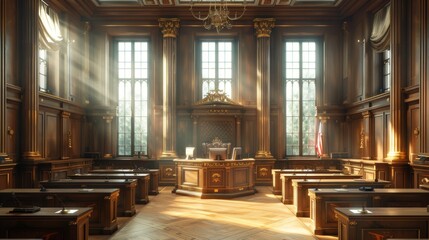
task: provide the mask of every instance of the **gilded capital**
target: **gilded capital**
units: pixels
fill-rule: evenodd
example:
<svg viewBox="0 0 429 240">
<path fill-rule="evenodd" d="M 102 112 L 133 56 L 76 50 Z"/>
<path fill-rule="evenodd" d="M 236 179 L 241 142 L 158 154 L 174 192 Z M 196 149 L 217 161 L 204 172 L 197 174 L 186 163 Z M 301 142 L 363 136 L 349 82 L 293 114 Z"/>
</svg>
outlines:
<svg viewBox="0 0 429 240">
<path fill-rule="evenodd" d="M 275 19 L 273 18 L 258 18 L 254 19 L 254 27 L 256 31 L 256 34 L 257 38 L 266 37 L 270 38 L 271 31 L 275 24 Z"/>
<path fill-rule="evenodd" d="M 159 20 L 158 18 L 159 24 L 159 28 L 160 26 L 164 38 L 170 37 L 171 38 L 176 38 L 176 37 L 178 33 L 178 29 L 180 25 L 180 20 L 176 18 L 160 18 Z"/>
</svg>

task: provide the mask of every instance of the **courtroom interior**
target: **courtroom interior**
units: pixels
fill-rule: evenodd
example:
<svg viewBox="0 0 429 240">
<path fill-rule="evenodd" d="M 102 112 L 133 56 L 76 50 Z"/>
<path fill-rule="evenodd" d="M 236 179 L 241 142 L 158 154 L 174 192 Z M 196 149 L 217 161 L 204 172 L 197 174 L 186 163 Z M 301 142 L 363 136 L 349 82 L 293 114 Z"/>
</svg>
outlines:
<svg viewBox="0 0 429 240">
<path fill-rule="evenodd" d="M 76 0 L 1 0 L 0 8 L 0 238 L 83 239 L 197 239 L 358 239 L 429 238 L 429 47 L 429 2 L 424 0 Z M 222 224 L 206 223 L 205 213 L 210 213 Z M 244 218 L 235 221 L 232 212 Z M 299 234 L 290 232 L 291 228 L 300 229 Z"/>
</svg>

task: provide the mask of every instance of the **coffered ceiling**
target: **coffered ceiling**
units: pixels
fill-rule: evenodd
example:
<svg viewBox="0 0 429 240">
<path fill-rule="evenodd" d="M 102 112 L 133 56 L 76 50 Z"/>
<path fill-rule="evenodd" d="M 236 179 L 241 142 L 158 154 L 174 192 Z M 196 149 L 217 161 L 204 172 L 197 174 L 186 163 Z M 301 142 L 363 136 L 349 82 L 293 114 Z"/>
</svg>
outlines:
<svg viewBox="0 0 429 240">
<path fill-rule="evenodd" d="M 154 21 L 160 17 L 177 17 L 184 21 L 192 21 L 192 16 L 189 12 L 190 5 L 198 6 L 203 10 L 205 10 L 204 6 L 208 5 L 212 2 L 221 0 L 44 0 L 63 10 L 72 12 L 86 19 L 93 21 L 108 21 L 112 22 L 125 21 L 129 22 L 144 21 Z M 273 17 L 277 20 L 317 21 L 321 19 L 328 21 L 338 21 L 347 17 L 353 14 L 364 5 L 368 3 L 386 1 L 384 0 L 224 0 L 228 5 L 232 13 L 236 9 L 242 8 L 243 4 L 246 6 L 246 12 L 242 19 L 249 20 L 259 17 Z"/>
</svg>

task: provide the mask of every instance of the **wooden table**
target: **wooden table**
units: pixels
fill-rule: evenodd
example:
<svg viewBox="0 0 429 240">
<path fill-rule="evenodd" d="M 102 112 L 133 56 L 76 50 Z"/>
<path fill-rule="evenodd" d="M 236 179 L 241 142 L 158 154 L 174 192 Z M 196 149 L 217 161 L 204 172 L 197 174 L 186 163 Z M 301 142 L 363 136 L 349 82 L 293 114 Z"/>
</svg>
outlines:
<svg viewBox="0 0 429 240">
<path fill-rule="evenodd" d="M 159 194 L 159 189 L 158 191 L 159 183 L 159 170 L 157 169 L 153 169 L 137 168 L 135 169 L 98 169 L 90 170 L 89 173 L 146 173 L 150 175 L 149 195 L 155 195 Z"/>
<path fill-rule="evenodd" d="M 219 160 L 199 159 L 193 160 L 175 159 L 177 178 L 175 193 L 178 194 L 198 197 L 203 198 L 216 198 L 227 199 L 241 196 L 250 195 L 255 193 L 254 184 L 254 159 L 232 160 Z"/>
<path fill-rule="evenodd" d="M 357 188 L 365 186 L 376 188 L 387 188 L 391 186 L 389 181 L 378 180 L 378 181 L 367 179 L 305 179 L 307 180 L 299 179 L 293 179 L 292 182 L 294 199 L 293 200 L 293 206 L 292 211 L 296 216 L 301 217 L 310 217 L 310 199 L 308 195 L 308 189 L 331 188 Z"/>
<path fill-rule="evenodd" d="M 318 173 L 342 173 L 342 170 L 336 169 L 273 169 L 272 172 L 273 180 L 272 178 L 273 188 L 272 193 L 276 195 L 281 195 L 282 193 L 282 183 L 280 175 L 282 174 L 289 173 L 295 174 Z"/>
<path fill-rule="evenodd" d="M 337 220 L 335 216 L 334 209 L 338 207 L 351 207 L 358 208 L 363 206 L 368 207 L 426 207 L 429 203 L 429 191 L 420 189 L 400 188 L 377 188 L 372 191 L 361 191 L 357 189 L 324 189 L 322 188 L 318 190 L 310 189 L 308 191 L 310 199 L 310 208 L 311 228 L 315 235 L 322 234 L 336 235 L 338 231 Z"/>
<path fill-rule="evenodd" d="M 58 212 L 62 209 L 57 207 L 55 208 L 41 208 L 40 211 L 32 213 L 9 213 L 14 208 L 0 208 L 0 238 L 31 238 L 67 240 L 85 240 L 89 239 L 89 219 L 92 212 L 92 208 L 74 208 L 77 212 L 64 214 Z"/>
<path fill-rule="evenodd" d="M 149 203 L 149 194 L 148 196 L 149 188 L 149 184 L 150 178 L 149 174 L 143 173 L 84 173 L 82 174 L 77 174 L 69 175 L 68 178 L 75 179 L 127 179 L 125 180 L 135 179 L 137 180 L 136 193 L 135 199 L 136 203 L 145 204 Z"/>
<path fill-rule="evenodd" d="M 338 219 L 338 240 L 345 240 L 378 239 L 427 239 L 429 236 L 429 214 L 426 207 L 422 208 L 398 208 L 389 207 L 385 208 L 366 208 L 367 213 L 359 213 L 360 208 L 335 208 L 335 214 Z"/>
<path fill-rule="evenodd" d="M 33 205 L 41 207 L 60 207 L 64 206 L 68 208 L 75 207 L 91 207 L 93 211 L 89 220 L 89 234 L 111 234 L 118 229 L 117 214 L 117 209 L 119 193 L 119 189 L 115 188 L 105 189 L 79 189 L 75 188 L 63 189 L 47 189 L 43 191 L 33 188 L 26 189 L 22 188 L 15 188 L 13 189 L 6 189 L 0 190 L 0 201 L 3 205 L 3 207 L 11 207 L 16 206 L 16 201 L 13 199 L 12 194 L 17 198 L 22 205 Z"/>
<path fill-rule="evenodd" d="M 282 202 L 285 204 L 293 204 L 293 198 L 294 200 L 293 193 L 292 180 L 295 179 L 358 179 L 363 177 L 359 175 L 346 174 L 338 173 L 301 173 L 297 174 L 291 173 L 287 173 L 285 174 L 280 174 L 282 182 Z"/>
<path fill-rule="evenodd" d="M 133 179 L 127 180 L 112 179 L 108 180 L 94 179 L 60 179 L 62 180 L 50 181 L 41 181 L 40 184 L 47 188 L 81 188 L 85 189 L 98 188 L 117 188 L 121 191 L 119 193 L 118 204 L 117 208 L 118 210 L 118 216 L 132 216 L 136 213 L 135 202 L 136 188 L 137 184 L 137 180 Z"/>
</svg>

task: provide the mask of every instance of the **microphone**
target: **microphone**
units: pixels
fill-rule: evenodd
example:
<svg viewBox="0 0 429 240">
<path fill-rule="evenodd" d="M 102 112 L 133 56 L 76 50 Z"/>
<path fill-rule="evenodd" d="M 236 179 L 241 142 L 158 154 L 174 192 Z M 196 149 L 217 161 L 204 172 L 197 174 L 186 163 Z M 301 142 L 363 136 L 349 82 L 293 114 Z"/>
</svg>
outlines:
<svg viewBox="0 0 429 240">
<path fill-rule="evenodd" d="M 61 198 L 56 194 L 54 194 L 55 198 L 57 199 L 60 204 L 62 208 L 59 213 L 64 214 L 70 213 L 69 212 L 69 210 L 65 209 L 65 205 Z"/>
<path fill-rule="evenodd" d="M 364 205 L 363 203 L 362 208 L 360 211 L 361 214 L 365 214 L 369 213 L 369 211 L 365 209 L 365 203 Z"/>
</svg>

